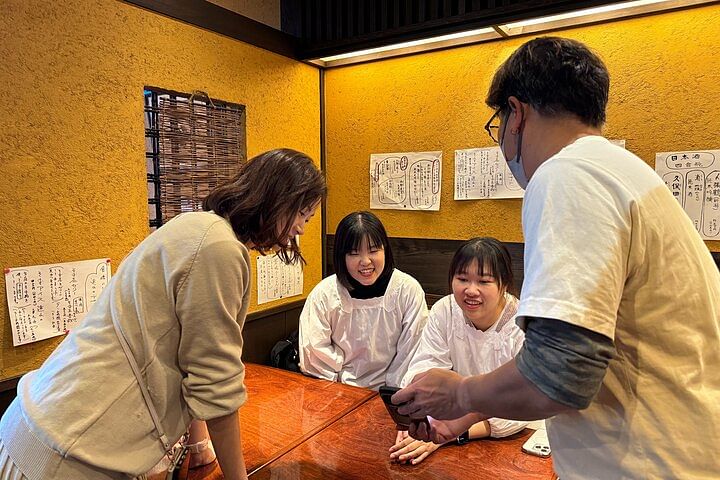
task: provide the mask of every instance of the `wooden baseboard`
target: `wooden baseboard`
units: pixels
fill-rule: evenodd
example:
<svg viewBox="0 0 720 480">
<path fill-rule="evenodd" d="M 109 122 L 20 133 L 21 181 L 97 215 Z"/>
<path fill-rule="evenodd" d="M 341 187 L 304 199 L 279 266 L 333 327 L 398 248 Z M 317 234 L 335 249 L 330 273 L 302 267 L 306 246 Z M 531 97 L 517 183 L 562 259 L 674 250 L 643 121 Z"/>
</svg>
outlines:
<svg viewBox="0 0 720 480">
<path fill-rule="evenodd" d="M 301 309 L 304 305 L 305 301 L 304 299 L 300 299 L 283 304 L 259 311 L 251 312 L 247 314 L 246 319 L 246 323 L 273 316 L 291 310 L 299 308 Z"/>
<path fill-rule="evenodd" d="M 16 389 L 19 381 L 22 375 L 19 376 L 11 377 L 7 379 L 0 381 L 0 392 L 3 392 Z"/>
</svg>

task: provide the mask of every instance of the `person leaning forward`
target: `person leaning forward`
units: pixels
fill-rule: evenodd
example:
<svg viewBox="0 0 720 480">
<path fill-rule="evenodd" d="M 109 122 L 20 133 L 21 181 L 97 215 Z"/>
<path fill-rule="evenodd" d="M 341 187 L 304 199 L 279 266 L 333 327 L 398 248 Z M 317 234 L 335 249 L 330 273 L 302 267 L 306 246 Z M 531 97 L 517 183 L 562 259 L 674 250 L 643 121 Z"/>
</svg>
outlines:
<svg viewBox="0 0 720 480">
<path fill-rule="evenodd" d="M 250 300 L 250 249 L 265 253 L 282 246 L 279 255 L 286 263 L 303 262 L 297 241 L 327 191 L 323 176 L 308 155 L 289 149 L 277 149 L 259 155 L 242 165 L 233 179 L 215 188 L 203 201 L 203 211 L 179 214 L 143 240 L 121 263 L 118 270 L 79 326 L 71 331 L 38 370 L 27 373 L 19 382 L 18 395 L 0 420 L 0 480 L 104 480 L 136 477 L 153 468 L 192 423 L 205 423 L 215 448 L 224 479 L 247 479 L 237 410 L 247 398 L 244 377 L 242 330 Z"/>
<path fill-rule="evenodd" d="M 518 183 L 525 188 L 522 217 L 525 246 L 525 274 L 517 321 L 525 331 L 525 343 L 515 359 L 488 374 L 463 378 L 454 372 L 437 369 L 415 376 L 413 383 L 393 396 L 393 403 L 408 402 L 399 411 L 417 419 L 409 431 L 414 437 L 439 443 L 466 430 L 468 425 L 489 417 L 531 420 L 555 416 L 547 422 L 556 471 L 562 479 L 665 478 L 717 479 L 720 471 L 720 457 L 714 450 L 720 437 L 720 273 L 688 216 L 656 173 L 637 156 L 601 137 L 609 91 L 609 73 L 600 58 L 583 44 L 569 39 L 548 37 L 531 40 L 514 52 L 496 72 L 486 102 L 496 112 L 485 127 L 501 148 Z"/>
</svg>

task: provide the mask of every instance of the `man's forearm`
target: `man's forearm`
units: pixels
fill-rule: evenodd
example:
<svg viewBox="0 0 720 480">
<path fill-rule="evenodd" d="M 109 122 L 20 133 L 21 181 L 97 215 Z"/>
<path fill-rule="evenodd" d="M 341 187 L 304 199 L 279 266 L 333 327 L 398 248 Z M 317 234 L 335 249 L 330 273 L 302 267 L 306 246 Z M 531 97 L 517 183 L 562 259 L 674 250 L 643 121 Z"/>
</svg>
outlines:
<svg viewBox="0 0 720 480">
<path fill-rule="evenodd" d="M 501 367 L 488 374 L 464 378 L 460 387 L 460 403 L 469 412 L 477 412 L 487 417 L 497 417 L 512 420 L 534 420 L 547 418 L 558 414 L 574 410 L 551 399 L 531 383 L 518 370 L 513 359 Z"/>
</svg>

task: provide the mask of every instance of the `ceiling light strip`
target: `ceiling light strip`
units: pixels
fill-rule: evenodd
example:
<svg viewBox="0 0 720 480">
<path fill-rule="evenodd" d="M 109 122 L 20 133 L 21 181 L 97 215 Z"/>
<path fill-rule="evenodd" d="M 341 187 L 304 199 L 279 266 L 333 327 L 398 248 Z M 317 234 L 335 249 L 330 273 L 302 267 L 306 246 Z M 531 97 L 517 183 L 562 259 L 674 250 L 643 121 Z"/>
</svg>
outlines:
<svg viewBox="0 0 720 480">
<path fill-rule="evenodd" d="M 717 0 L 635 0 L 626 2 L 581 10 L 505 24 L 494 25 L 490 27 L 434 37 L 326 57 L 308 61 L 312 63 L 327 68 L 423 52 L 526 34 L 628 17 L 713 3 L 717 3 Z"/>
</svg>

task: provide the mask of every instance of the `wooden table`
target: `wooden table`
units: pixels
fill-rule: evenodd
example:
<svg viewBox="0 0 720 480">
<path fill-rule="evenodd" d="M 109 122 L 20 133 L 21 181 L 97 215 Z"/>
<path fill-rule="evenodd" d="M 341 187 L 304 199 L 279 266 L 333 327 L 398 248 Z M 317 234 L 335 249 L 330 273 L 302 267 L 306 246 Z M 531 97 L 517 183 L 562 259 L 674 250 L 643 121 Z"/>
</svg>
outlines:
<svg viewBox="0 0 720 480">
<path fill-rule="evenodd" d="M 243 449 L 248 474 L 252 474 L 268 463 L 281 456 L 376 395 L 374 391 L 323 380 L 315 379 L 296 373 L 255 364 L 246 364 L 245 384 L 248 392 L 248 401 L 239 409 Z M 194 480 L 205 479 L 209 480 L 223 478 L 216 461 L 209 465 L 191 471 L 187 479 Z"/>
<path fill-rule="evenodd" d="M 520 479 L 525 480 L 542 479 L 547 480 L 555 478 L 551 459 L 544 459 L 523 453 L 520 448 L 533 431 L 528 429 L 513 436 L 502 439 L 488 439 L 473 441 L 465 445 L 446 445 L 437 450 L 421 463 L 415 466 L 390 463 L 388 450 L 396 436 L 395 426 L 388 415 L 380 397 L 375 397 L 263 468 L 254 472 L 250 480 L 277 479 L 324 479 L 414 479 Z"/>
</svg>

